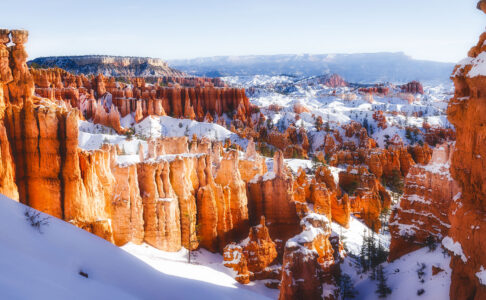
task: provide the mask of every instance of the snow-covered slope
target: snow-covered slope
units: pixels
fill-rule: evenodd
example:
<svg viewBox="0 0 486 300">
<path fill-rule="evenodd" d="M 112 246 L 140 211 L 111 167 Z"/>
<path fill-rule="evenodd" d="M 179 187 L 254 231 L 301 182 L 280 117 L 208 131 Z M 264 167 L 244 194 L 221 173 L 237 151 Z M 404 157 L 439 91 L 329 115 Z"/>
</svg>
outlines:
<svg viewBox="0 0 486 300">
<path fill-rule="evenodd" d="M 429 251 L 426 247 L 403 256 L 392 263 L 384 263 L 384 272 L 387 279 L 387 284 L 390 288 L 392 292 L 386 299 L 397 300 L 404 300 L 421 299 L 426 300 L 449 299 L 449 293 L 451 277 L 450 260 L 450 256 L 446 253 L 444 253 L 440 247 L 433 251 Z M 353 263 L 347 258 L 342 266 L 342 270 L 346 273 L 350 275 L 355 282 L 355 288 L 358 293 L 355 299 L 359 299 L 373 300 L 378 298 L 376 291 L 377 287 L 377 282 L 366 275 L 357 273 Z M 440 268 L 442 271 L 434 275 L 432 267 Z"/>
<path fill-rule="evenodd" d="M 0 298 L 5 299 L 206 299 L 268 299 L 264 296 L 243 288 L 235 281 L 226 278 L 224 282 L 194 279 L 194 275 L 170 276 L 159 271 L 164 270 L 165 266 L 162 261 L 154 268 L 125 251 L 96 236 L 53 217 L 49 217 L 48 224 L 40 227 L 40 231 L 31 225 L 24 214 L 28 210 L 33 214 L 34 210 L 0 195 Z M 202 266 L 194 266 L 190 272 L 201 272 Z M 40 214 L 41 220 L 48 215 Z M 81 276 L 81 272 L 88 277 Z"/>
<path fill-rule="evenodd" d="M 342 76 L 350 82 L 367 83 L 388 81 L 389 82 L 407 82 L 412 80 L 429 81 L 447 81 L 453 69 L 454 64 L 429 61 L 416 60 L 402 53 L 384 53 L 340 54 L 313 54 L 263 55 L 210 57 L 181 60 L 168 60 L 170 66 L 194 75 L 217 76 L 270 75 L 288 74 L 298 76 L 311 76 L 336 73 Z"/>
<path fill-rule="evenodd" d="M 422 299 L 426 300 L 445 299 L 449 299 L 449 291 L 451 274 L 450 263 L 450 257 L 448 253 L 443 251 L 439 245 L 436 249 L 431 251 L 427 248 L 423 248 L 408 254 L 390 263 L 386 262 L 382 263 L 383 268 L 387 284 L 391 290 L 391 292 L 386 299 L 395 300 L 401 300 Z M 350 225 L 347 229 L 335 223 L 331 223 L 334 234 L 339 234 L 349 254 L 341 265 L 341 273 L 349 276 L 354 287 L 355 299 L 359 300 L 363 299 L 370 300 L 378 299 L 378 294 L 376 293 L 378 281 L 371 278 L 371 271 L 362 273 L 358 258 L 363 242 L 363 236 L 369 236 L 371 232 L 369 228 L 355 218 L 351 217 Z M 389 233 L 377 233 L 374 236 L 376 243 L 380 242 L 385 248 L 389 248 L 390 237 Z M 442 270 L 434 275 L 433 272 L 433 267 Z M 417 293 L 421 293 L 420 297 Z"/>
<path fill-rule="evenodd" d="M 270 289 L 265 286 L 263 281 L 254 281 L 246 285 L 235 283 L 236 272 L 229 268 L 225 267 L 222 263 L 223 257 L 219 254 L 210 252 L 204 249 L 191 252 L 191 264 L 187 264 L 188 251 L 184 248 L 178 252 L 167 252 L 159 250 L 146 244 L 140 245 L 129 243 L 121 248 L 130 253 L 161 272 L 172 276 L 183 277 L 194 280 L 206 282 L 222 286 L 231 287 L 237 286 L 242 289 L 253 291 L 263 296 L 269 297 L 271 299 L 278 299 L 279 291 L 275 289 Z"/>
</svg>

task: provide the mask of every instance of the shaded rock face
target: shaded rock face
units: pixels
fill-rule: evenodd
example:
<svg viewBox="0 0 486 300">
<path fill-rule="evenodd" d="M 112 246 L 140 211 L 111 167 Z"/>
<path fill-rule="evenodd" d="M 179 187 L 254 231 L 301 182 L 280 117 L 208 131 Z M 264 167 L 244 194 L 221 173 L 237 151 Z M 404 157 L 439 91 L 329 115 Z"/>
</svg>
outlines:
<svg viewBox="0 0 486 300">
<path fill-rule="evenodd" d="M 282 276 L 279 299 L 335 299 L 336 290 L 332 273 L 336 272 L 335 267 L 334 250 L 329 238 L 331 234 L 331 229 L 329 221 L 325 216 L 314 214 L 310 214 L 303 218 L 300 224 L 302 227 L 302 232 L 287 241 L 285 248 L 282 269 Z"/>
<path fill-rule="evenodd" d="M 486 33 L 483 32 L 477 45 L 470 50 L 467 58 L 460 63 L 455 69 L 452 76 L 455 86 L 455 94 L 448 107 L 448 117 L 450 121 L 456 128 L 456 146 L 452 159 L 450 171 L 453 178 L 458 182 L 462 193 L 456 196 L 449 212 L 450 227 L 449 234 L 450 239 L 461 246 L 463 255 L 453 255 L 451 262 L 452 276 L 450 295 L 451 299 L 486 299 L 486 288 L 484 281 L 481 283 L 478 276 L 486 264 L 486 257 L 484 253 L 484 243 L 486 239 L 486 232 L 484 228 L 486 224 L 486 174 L 485 170 L 486 144 L 484 139 L 486 131 L 483 125 L 486 117 L 485 93 L 486 79 L 484 72 L 484 62 Z M 486 11 L 484 1 L 479 1 L 478 9 Z"/>
<path fill-rule="evenodd" d="M 424 246 L 429 243 L 436 243 L 442 240 L 448 233 L 451 226 L 448 216 L 448 212 L 454 198 L 460 191 L 459 187 L 450 175 L 449 170 L 452 154 L 454 150 L 454 144 L 449 143 L 438 146 L 434 149 L 431 161 L 427 164 L 416 164 L 411 168 L 405 181 L 404 194 L 401 199 L 400 205 L 392 214 L 389 226 L 392 238 L 391 242 L 389 259 L 393 260 Z"/>
</svg>

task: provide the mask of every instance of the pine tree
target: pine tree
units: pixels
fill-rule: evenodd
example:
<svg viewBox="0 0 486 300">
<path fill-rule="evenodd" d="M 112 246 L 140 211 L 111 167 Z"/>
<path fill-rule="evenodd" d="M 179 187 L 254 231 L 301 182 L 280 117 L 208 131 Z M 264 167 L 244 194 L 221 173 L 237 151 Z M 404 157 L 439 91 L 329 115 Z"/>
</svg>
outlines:
<svg viewBox="0 0 486 300">
<path fill-rule="evenodd" d="M 370 134 L 369 123 L 368 125 L 368 120 L 365 118 L 363 122 L 363 126 L 367 131 L 368 135 Z"/>
<path fill-rule="evenodd" d="M 377 269 L 376 275 L 378 283 L 377 284 L 377 288 L 376 292 L 380 298 L 385 298 L 390 294 L 392 293 L 391 289 L 388 287 L 387 283 L 387 279 L 382 266 L 381 264 Z"/>
<path fill-rule="evenodd" d="M 367 241 L 366 230 L 364 230 L 363 233 L 362 238 L 363 242 L 361 246 L 359 258 L 359 262 L 362 270 L 362 272 L 364 272 L 368 271 L 368 267 L 367 250 Z"/>
<path fill-rule="evenodd" d="M 340 295 L 342 300 L 354 298 L 356 294 L 353 283 L 349 275 L 348 274 L 344 274 L 339 277 L 339 279 Z"/>
</svg>

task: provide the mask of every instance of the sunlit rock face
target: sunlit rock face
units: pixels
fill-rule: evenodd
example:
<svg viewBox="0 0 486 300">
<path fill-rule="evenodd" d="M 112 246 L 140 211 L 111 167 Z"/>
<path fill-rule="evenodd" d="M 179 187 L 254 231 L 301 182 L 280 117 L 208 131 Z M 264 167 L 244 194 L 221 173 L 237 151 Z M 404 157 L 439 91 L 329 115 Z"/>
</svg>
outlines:
<svg viewBox="0 0 486 300">
<path fill-rule="evenodd" d="M 452 178 L 449 171 L 452 154 L 454 151 L 454 143 L 448 143 L 439 146 L 434 149 L 431 161 L 427 164 L 416 164 L 411 168 L 405 181 L 404 194 L 401 199 L 400 204 L 393 212 L 390 221 L 390 229 L 392 238 L 391 242 L 389 259 L 393 260 L 424 246 L 431 243 L 436 243 L 446 237 L 451 226 L 448 215 L 449 208 L 460 190 L 456 182 Z"/>
<path fill-rule="evenodd" d="M 486 257 L 484 253 L 484 244 L 486 240 L 486 232 L 484 228 L 486 224 L 486 170 L 486 145 L 485 141 L 486 131 L 484 124 L 486 120 L 486 106 L 484 102 L 486 93 L 486 68 L 484 61 L 486 50 L 484 43 L 486 39 L 486 32 L 480 36 L 479 43 L 469 51 L 468 57 L 459 63 L 454 70 L 452 77 L 455 85 L 455 93 L 449 104 L 447 116 L 456 129 L 456 146 L 452 158 L 450 171 L 452 176 L 458 183 L 462 191 L 456 196 L 449 212 L 449 218 L 451 225 L 448 239 L 442 243 L 446 246 L 450 246 L 454 242 L 459 245 L 462 251 L 462 255 L 453 255 L 451 262 L 452 271 L 452 279 L 450 293 L 451 299 L 481 299 L 486 298 L 486 288 L 483 269 L 486 264 Z M 478 8 L 486 13 L 486 5 L 484 1 L 479 1 Z"/>
<path fill-rule="evenodd" d="M 249 201 L 248 206 L 250 218 L 250 225 L 257 225 L 261 216 L 265 216 L 270 233 L 277 243 L 280 252 L 283 250 L 283 243 L 300 231 L 299 224 L 300 220 L 297 212 L 296 203 L 293 197 L 293 178 L 288 174 L 283 162 L 283 152 L 277 151 L 274 157 L 274 167 L 273 172 L 268 172 L 262 176 L 257 176 L 249 182 L 248 186 L 249 196 Z"/>
</svg>

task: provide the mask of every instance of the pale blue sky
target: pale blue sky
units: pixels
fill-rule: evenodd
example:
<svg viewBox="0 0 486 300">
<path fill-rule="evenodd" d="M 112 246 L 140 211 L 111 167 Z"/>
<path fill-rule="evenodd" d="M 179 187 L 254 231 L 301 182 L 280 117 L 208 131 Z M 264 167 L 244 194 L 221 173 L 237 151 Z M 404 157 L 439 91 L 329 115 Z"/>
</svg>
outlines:
<svg viewBox="0 0 486 300">
<path fill-rule="evenodd" d="M 2 0 L 0 12 L 0 28 L 24 28 L 30 31 L 28 50 L 31 59 L 39 56 L 62 55 L 103 54 L 159 57 L 165 59 L 226 55 L 312 53 L 353 53 L 390 51 L 395 52 L 402 51 L 415 58 L 455 62 L 465 56 L 469 48 L 476 42 L 486 23 L 486 16 L 474 8 L 477 0 L 258 0 L 189 0 L 167 1 L 143 0 L 84 0 Z"/>
</svg>

